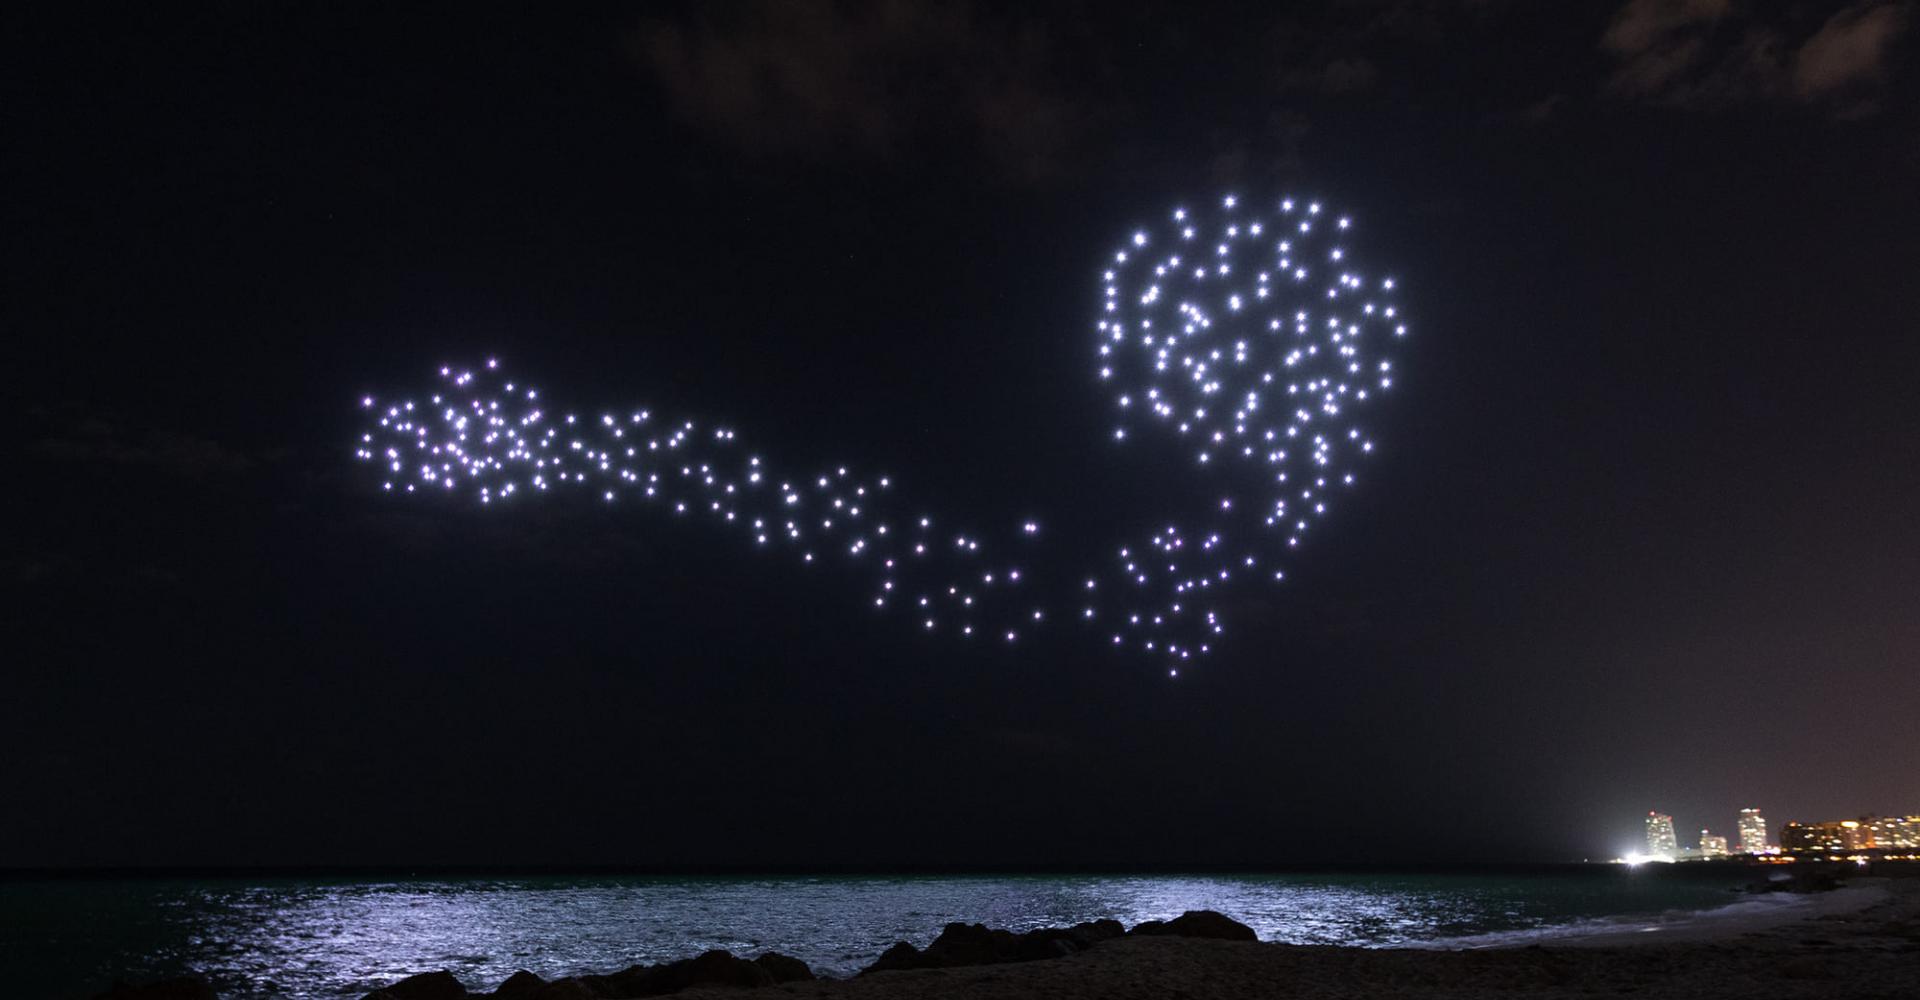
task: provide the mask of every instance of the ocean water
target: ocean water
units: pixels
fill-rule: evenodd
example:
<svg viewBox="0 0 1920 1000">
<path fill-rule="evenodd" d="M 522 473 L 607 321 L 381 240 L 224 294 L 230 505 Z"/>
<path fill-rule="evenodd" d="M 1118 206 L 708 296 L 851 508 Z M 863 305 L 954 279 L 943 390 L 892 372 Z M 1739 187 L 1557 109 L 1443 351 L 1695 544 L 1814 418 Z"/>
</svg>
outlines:
<svg viewBox="0 0 1920 1000">
<path fill-rule="evenodd" d="M 522 967 L 549 978 L 683 958 L 714 947 L 749 955 L 772 949 L 804 959 L 820 974 L 851 975 L 899 939 L 925 945 L 950 920 L 1021 930 L 1112 917 L 1128 925 L 1202 908 L 1221 911 L 1252 926 L 1264 941 L 1382 947 L 1483 940 L 1512 943 L 1635 918 L 1678 920 L 1741 903 L 1730 891 L 1745 879 L 1735 870 L 1679 876 L 1672 871 L 1595 866 L 1549 870 L 1247 874 L 675 877 L 589 876 L 376 878 L 0 879 L 0 963 L 7 997 L 56 999 L 89 996 L 117 978 L 138 982 L 189 972 L 210 978 L 225 997 L 352 998 L 413 973 L 449 968 L 472 989 L 489 989 Z"/>
</svg>

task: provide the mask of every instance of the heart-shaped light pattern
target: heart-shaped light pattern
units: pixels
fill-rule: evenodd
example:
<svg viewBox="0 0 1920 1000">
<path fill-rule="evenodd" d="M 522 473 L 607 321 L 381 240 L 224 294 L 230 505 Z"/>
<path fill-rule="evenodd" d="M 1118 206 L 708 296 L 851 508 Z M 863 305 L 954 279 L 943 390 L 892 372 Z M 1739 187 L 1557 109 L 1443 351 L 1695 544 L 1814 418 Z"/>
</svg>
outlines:
<svg viewBox="0 0 1920 1000">
<path fill-rule="evenodd" d="M 1354 417 L 1394 380 L 1383 349 L 1407 330 L 1390 298 L 1395 283 L 1359 274 L 1345 245 L 1350 220 L 1331 217 L 1317 204 L 1285 200 L 1260 213 L 1229 196 L 1204 213 L 1175 209 L 1162 227 L 1138 231 L 1108 260 L 1097 332 L 1098 378 L 1115 389 L 1117 447 L 1132 447 L 1155 433 L 1179 444 L 1192 479 L 1177 486 L 1205 496 L 1203 525 L 1165 524 L 1146 539 L 1119 546 L 1092 573 L 1066 574 L 1048 555 L 1040 522 L 1025 521 L 998 532 L 958 531 L 901 496 L 891 477 L 839 467 L 802 474 L 778 468 L 723 425 L 661 420 L 645 409 L 583 415 L 550 412 L 538 390 L 508 379 L 492 359 L 478 370 L 441 368 L 441 386 L 423 399 L 361 400 L 374 423 L 361 434 L 355 457 L 383 469 L 383 488 L 394 493 L 467 497 L 489 506 L 512 505 L 557 492 L 709 522 L 737 531 L 753 547 L 789 552 L 807 565 L 830 559 L 865 568 L 873 607 L 903 610 L 922 631 L 1012 644 L 1064 618 L 1079 622 L 1104 644 L 1166 656 L 1175 676 L 1180 663 L 1211 651 L 1223 628 L 1216 606 L 1231 586 L 1250 580 L 1283 578 L 1282 558 L 1355 480 L 1351 464 L 1374 446 Z"/>
</svg>

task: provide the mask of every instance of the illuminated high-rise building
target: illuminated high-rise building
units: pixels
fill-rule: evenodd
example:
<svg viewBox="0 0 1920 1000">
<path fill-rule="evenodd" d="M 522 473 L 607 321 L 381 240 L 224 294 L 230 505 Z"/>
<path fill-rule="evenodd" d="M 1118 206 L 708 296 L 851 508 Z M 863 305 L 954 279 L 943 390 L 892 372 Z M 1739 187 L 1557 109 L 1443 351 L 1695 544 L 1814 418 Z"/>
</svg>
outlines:
<svg viewBox="0 0 1920 1000">
<path fill-rule="evenodd" d="M 1768 849 L 1766 823 L 1765 819 L 1757 808 L 1741 809 L 1738 825 L 1738 833 L 1741 853 L 1758 854 L 1766 853 Z"/>
<path fill-rule="evenodd" d="M 1867 846 L 1881 850 L 1905 850 L 1920 849 L 1920 816 L 1880 817 L 1868 822 L 1869 842 Z"/>
<path fill-rule="evenodd" d="M 1851 855 L 1868 852 L 1903 854 L 1920 848 L 1920 816 L 1872 818 L 1806 824 L 1789 822 L 1782 830 L 1782 848 L 1792 853 L 1803 854 Z"/>
<path fill-rule="evenodd" d="M 1781 829 L 1782 850 L 1798 854 L 1822 854 L 1837 855 L 1861 850 L 1867 845 L 1869 833 L 1858 820 L 1847 820 L 1805 824 L 1791 821 Z"/>
<path fill-rule="evenodd" d="M 1699 843 L 1699 852 L 1702 857 L 1710 858 L 1725 857 L 1729 855 L 1728 837 L 1712 835 L 1708 830 L 1703 829 L 1700 834 Z"/>
<path fill-rule="evenodd" d="M 1647 853 L 1652 856 L 1670 859 L 1678 857 L 1679 853 L 1677 838 L 1671 816 L 1650 811 L 1646 819 L 1646 831 Z"/>
</svg>

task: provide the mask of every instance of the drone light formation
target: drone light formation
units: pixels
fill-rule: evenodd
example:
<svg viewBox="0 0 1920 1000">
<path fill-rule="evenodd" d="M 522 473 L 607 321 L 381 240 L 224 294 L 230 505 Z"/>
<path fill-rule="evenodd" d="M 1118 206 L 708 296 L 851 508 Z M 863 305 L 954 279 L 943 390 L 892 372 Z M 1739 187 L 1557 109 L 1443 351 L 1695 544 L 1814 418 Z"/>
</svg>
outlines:
<svg viewBox="0 0 1920 1000">
<path fill-rule="evenodd" d="M 1159 225 L 1134 231 L 1101 270 L 1094 373 L 1116 415 L 1110 446 L 1122 451 L 1169 444 L 1186 475 L 1176 488 L 1197 500 L 1143 538 L 1115 542 L 1091 567 L 1048 551 L 1045 519 L 1028 517 L 994 532 L 970 530 L 911 501 L 889 476 L 843 466 L 801 473 L 741 442 L 731 426 L 662 419 L 646 408 L 586 415 L 550 409 L 540 391 L 507 377 L 494 359 L 475 370 L 441 367 L 438 386 L 422 399 L 360 399 L 370 420 L 355 447 L 356 458 L 380 470 L 385 491 L 509 507 L 561 494 L 617 509 L 636 506 L 673 519 L 713 522 L 754 548 L 782 552 L 806 565 L 832 560 L 856 569 L 871 608 L 905 614 L 918 630 L 974 642 L 1019 643 L 1044 628 L 1085 629 L 1104 646 L 1162 656 L 1175 677 L 1182 663 L 1214 651 L 1226 627 L 1217 608 L 1232 588 L 1284 580 L 1286 560 L 1359 477 L 1355 470 L 1376 448 L 1360 417 L 1395 382 L 1390 350 L 1408 328 L 1394 301 L 1395 281 L 1360 272 L 1347 242 L 1352 224 L 1315 203 L 1284 199 L 1259 211 L 1230 195 L 1205 208 L 1171 210 Z"/>
</svg>

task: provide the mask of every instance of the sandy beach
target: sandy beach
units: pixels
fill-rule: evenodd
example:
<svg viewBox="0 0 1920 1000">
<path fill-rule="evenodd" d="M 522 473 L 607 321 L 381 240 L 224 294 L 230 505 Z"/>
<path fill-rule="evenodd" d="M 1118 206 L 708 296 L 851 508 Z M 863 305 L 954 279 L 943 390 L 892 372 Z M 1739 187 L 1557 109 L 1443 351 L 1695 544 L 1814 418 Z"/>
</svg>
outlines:
<svg viewBox="0 0 1920 1000">
<path fill-rule="evenodd" d="M 879 973 L 851 980 L 796 983 L 773 987 L 784 995 L 830 998 L 1068 997 L 1157 998 L 1171 997 L 1432 998 L 1513 997 L 1566 998 L 1621 994 L 1679 998 L 1920 998 L 1920 880 L 1906 879 L 1854 887 L 1814 899 L 1790 920 L 1737 930 L 1730 938 L 1698 939 L 1630 931 L 1542 946 L 1464 950 L 1364 949 L 1159 937 L 1125 937 L 1059 960 L 995 966 Z M 702 989 L 683 996 L 723 996 L 730 992 Z"/>
</svg>

